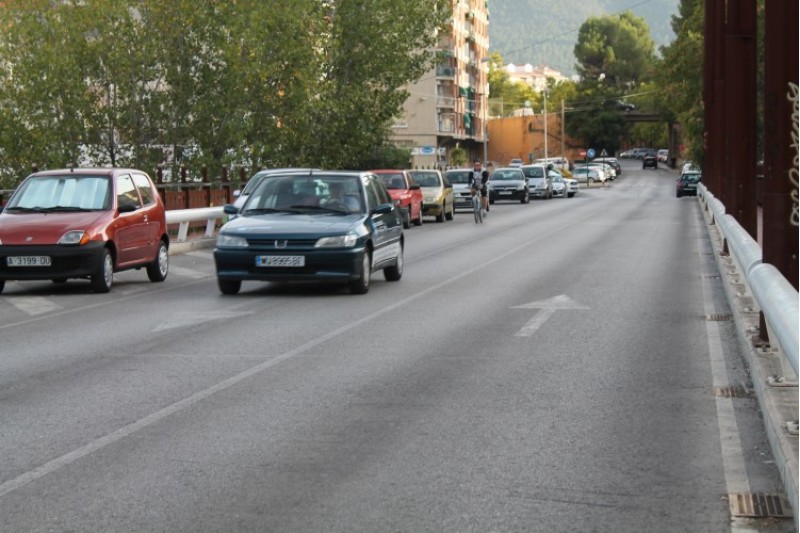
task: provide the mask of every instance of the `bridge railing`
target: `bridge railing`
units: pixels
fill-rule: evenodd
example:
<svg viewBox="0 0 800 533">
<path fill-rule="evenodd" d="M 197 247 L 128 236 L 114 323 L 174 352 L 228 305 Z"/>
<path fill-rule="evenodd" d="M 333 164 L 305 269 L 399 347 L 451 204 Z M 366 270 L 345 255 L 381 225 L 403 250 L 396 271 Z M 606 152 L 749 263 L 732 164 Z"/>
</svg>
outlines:
<svg viewBox="0 0 800 533">
<path fill-rule="evenodd" d="M 721 266 L 720 271 L 724 266 L 732 282 L 724 285 L 733 309 L 741 308 L 741 312 L 735 315 L 738 334 L 744 345 L 744 355 L 748 358 L 754 388 L 759 401 L 772 451 L 783 480 L 788 498 L 794 508 L 796 524 L 798 509 L 798 405 L 797 401 L 798 371 L 798 341 L 800 326 L 798 292 L 779 270 L 770 264 L 762 262 L 762 249 L 731 215 L 726 214 L 724 205 L 700 183 L 697 193 L 705 210 L 707 223 L 717 228 L 718 232 L 710 231 L 713 237 L 721 238 L 721 249 L 715 251 Z M 756 305 L 763 315 L 769 341 L 765 342 L 753 332 L 761 331 L 761 320 L 752 318 Z"/>
</svg>

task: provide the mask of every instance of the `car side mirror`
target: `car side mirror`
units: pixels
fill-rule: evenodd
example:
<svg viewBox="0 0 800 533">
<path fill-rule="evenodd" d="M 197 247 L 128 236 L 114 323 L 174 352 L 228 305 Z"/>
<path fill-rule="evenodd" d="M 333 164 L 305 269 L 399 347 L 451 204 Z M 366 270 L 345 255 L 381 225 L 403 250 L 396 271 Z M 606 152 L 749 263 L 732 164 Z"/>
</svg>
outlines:
<svg viewBox="0 0 800 533">
<path fill-rule="evenodd" d="M 386 203 L 378 206 L 373 210 L 372 214 L 377 215 L 382 215 L 391 213 L 395 206 L 391 203 Z"/>
<path fill-rule="evenodd" d="M 223 208 L 223 212 L 228 215 L 235 215 L 239 214 L 239 209 L 235 206 L 231 204 L 225 204 Z"/>
</svg>

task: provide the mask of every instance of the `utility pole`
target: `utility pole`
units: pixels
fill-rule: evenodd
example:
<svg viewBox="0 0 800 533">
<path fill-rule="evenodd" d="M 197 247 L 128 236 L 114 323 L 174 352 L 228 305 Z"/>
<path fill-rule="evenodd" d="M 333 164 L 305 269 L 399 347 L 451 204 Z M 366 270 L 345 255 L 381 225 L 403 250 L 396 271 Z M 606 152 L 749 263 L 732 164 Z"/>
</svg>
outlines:
<svg viewBox="0 0 800 533">
<path fill-rule="evenodd" d="M 544 121 L 544 155 L 545 161 L 548 157 L 548 141 L 547 134 L 548 136 L 547 111 L 547 93 L 546 88 L 543 92 L 544 98 L 544 107 L 543 111 Z"/>
<path fill-rule="evenodd" d="M 561 100 L 561 156 L 566 159 L 565 150 L 565 105 L 563 97 Z"/>
</svg>

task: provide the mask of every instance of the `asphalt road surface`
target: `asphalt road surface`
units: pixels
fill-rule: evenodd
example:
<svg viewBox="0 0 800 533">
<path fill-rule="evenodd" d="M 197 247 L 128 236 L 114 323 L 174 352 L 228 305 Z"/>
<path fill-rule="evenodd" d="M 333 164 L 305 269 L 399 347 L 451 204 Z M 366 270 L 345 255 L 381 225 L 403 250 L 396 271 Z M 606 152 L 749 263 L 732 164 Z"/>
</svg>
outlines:
<svg viewBox="0 0 800 533">
<path fill-rule="evenodd" d="M 111 294 L 91 294 L 88 283 L 8 282 L 0 304 L 0 531 L 482 531 L 775 531 L 791 529 L 791 521 L 731 519 L 729 492 L 781 492 L 755 397 L 717 398 L 714 389 L 749 385 L 713 254 L 696 198 L 674 198 L 674 173 L 629 164 L 611 185 L 583 188 L 575 198 L 496 203 L 482 226 L 460 211 L 453 221 L 406 230 L 405 275 L 399 283 L 387 283 L 377 274 L 368 295 L 354 296 L 339 286 L 244 283 L 240 295 L 226 298 L 218 293 L 210 248 L 172 257 L 168 281 L 152 285 L 142 271 L 117 274 Z"/>
</svg>

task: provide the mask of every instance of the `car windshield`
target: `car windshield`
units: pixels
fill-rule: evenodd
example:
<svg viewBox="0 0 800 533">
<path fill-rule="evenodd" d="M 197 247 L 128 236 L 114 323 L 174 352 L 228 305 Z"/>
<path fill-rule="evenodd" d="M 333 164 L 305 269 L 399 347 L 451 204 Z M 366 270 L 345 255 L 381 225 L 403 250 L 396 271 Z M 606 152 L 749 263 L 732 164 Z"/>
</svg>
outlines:
<svg viewBox="0 0 800 533">
<path fill-rule="evenodd" d="M 358 176 L 295 175 L 283 176 L 274 176 L 261 182 L 257 188 L 252 192 L 242 210 L 243 215 L 254 215 L 266 213 L 307 213 L 340 214 L 364 213 L 364 202 Z"/>
<path fill-rule="evenodd" d="M 66 175 L 35 177 L 26 180 L 7 205 L 6 210 L 10 211 L 41 210 L 62 210 L 66 211 L 85 210 L 108 210 L 111 205 L 111 190 L 109 178 L 104 176 L 86 176 L 70 174 Z"/>
<path fill-rule="evenodd" d="M 491 177 L 492 181 L 503 181 L 522 180 L 523 177 L 519 171 L 505 170 L 498 170 L 493 173 Z"/>
<path fill-rule="evenodd" d="M 543 167 L 528 167 L 522 169 L 524 175 L 528 178 L 544 178 L 544 171 Z"/>
<path fill-rule="evenodd" d="M 404 177 L 401 173 L 382 173 L 377 175 L 385 185 L 387 189 L 392 189 L 396 190 L 401 189 L 406 189 L 406 185 Z"/>
<path fill-rule="evenodd" d="M 457 184 L 468 184 L 470 180 L 472 171 L 466 170 L 461 171 L 447 171 L 446 175 L 450 183 Z"/>
<path fill-rule="evenodd" d="M 422 187 L 440 187 L 441 185 L 439 174 L 435 172 L 416 171 L 411 173 L 416 183 Z"/>
<path fill-rule="evenodd" d="M 701 175 L 699 174 L 686 174 L 682 176 L 681 177 L 681 181 L 688 183 L 699 183 L 701 180 Z"/>
</svg>

